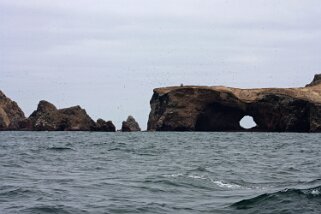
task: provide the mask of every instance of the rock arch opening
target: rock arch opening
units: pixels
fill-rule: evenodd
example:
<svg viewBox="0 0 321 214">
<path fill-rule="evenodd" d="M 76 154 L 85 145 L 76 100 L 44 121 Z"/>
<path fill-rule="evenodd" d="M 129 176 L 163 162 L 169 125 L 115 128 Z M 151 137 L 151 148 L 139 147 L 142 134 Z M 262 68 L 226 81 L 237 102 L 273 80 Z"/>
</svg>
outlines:
<svg viewBox="0 0 321 214">
<path fill-rule="evenodd" d="M 246 115 L 245 115 L 240 121 L 239 123 L 241 127 L 247 130 L 251 129 L 256 127 L 257 125 L 252 116 Z"/>
<path fill-rule="evenodd" d="M 218 103 L 211 103 L 203 109 L 203 111 L 198 115 L 195 126 L 195 131 L 238 131 L 242 130 L 239 123 L 240 119 L 243 117 L 244 113 L 241 109 L 224 105 L 222 105 Z"/>
</svg>

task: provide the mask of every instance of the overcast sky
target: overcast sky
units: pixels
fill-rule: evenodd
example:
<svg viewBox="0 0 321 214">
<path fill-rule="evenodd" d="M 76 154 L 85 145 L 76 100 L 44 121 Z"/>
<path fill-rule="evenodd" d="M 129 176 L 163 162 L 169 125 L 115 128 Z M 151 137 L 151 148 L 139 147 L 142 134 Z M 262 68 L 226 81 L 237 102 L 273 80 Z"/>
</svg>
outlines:
<svg viewBox="0 0 321 214">
<path fill-rule="evenodd" d="M 149 104 L 153 88 L 172 85 L 186 84 L 203 85 L 223 85 L 246 88 L 257 87 L 289 87 L 302 86 L 311 81 L 315 73 L 321 73 L 321 0 L 193 0 L 54 0 L 0 0 L 0 89 L 19 104 L 27 116 L 35 109 L 39 100 L 43 99 L 51 102 L 60 108 L 76 105 L 81 105 L 93 119 L 101 118 L 114 121 L 118 129 L 122 122 L 131 113 L 145 129 L 150 109 Z"/>
</svg>

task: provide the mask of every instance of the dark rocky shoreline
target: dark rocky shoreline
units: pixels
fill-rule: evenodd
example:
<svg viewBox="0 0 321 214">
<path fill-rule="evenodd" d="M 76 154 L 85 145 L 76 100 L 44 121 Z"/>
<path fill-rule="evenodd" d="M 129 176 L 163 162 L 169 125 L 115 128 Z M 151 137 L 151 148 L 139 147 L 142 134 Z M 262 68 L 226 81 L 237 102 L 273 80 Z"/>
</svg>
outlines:
<svg viewBox="0 0 321 214">
<path fill-rule="evenodd" d="M 53 104 L 48 102 L 44 100 L 40 101 L 36 110 L 27 118 L 24 113 L 14 100 L 13 101 L 9 98 L 0 90 L 0 131 L 84 131 L 107 132 L 115 132 L 116 128 L 112 121 L 106 121 L 102 119 L 99 119 L 95 122 L 87 113 L 85 109 L 83 109 L 79 106 L 75 106 L 67 108 L 61 109 L 57 109 Z M 140 131 L 131 127 L 130 129 L 126 130 L 127 132 Z M 134 118 L 130 116 L 132 119 Z M 138 123 L 134 120 L 138 124 Z"/>
<path fill-rule="evenodd" d="M 147 131 L 226 131 L 230 132 L 239 131 L 262 132 L 321 132 L 321 74 L 317 74 L 311 83 L 302 88 L 273 88 L 243 89 L 220 86 L 211 87 L 205 86 L 188 86 L 156 88 L 150 102 L 151 110 L 149 117 Z M 0 131 L 82 131 L 115 132 L 116 128 L 112 121 L 106 121 L 100 118 L 95 122 L 80 106 L 58 109 L 52 104 L 44 100 L 40 101 L 36 110 L 27 118 L 19 106 L 0 90 Z M 141 131 L 140 127 L 133 117 L 129 116 L 123 123 L 120 131 L 125 132 L 132 132 Z M 257 126 L 250 129 L 246 129 L 240 126 L 240 120 L 245 116 L 252 116 Z"/>
</svg>

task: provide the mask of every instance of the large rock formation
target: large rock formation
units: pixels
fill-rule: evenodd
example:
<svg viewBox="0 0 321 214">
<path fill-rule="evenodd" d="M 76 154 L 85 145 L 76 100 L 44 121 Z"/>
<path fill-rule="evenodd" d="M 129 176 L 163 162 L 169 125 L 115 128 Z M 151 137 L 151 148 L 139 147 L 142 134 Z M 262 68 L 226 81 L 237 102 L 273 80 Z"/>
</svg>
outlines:
<svg viewBox="0 0 321 214">
<path fill-rule="evenodd" d="M 86 111 L 79 106 L 69 107 L 71 108 L 58 109 L 52 104 L 43 100 L 39 102 L 39 103 L 36 111 L 31 114 L 27 121 L 22 121 L 26 124 L 24 130 L 28 130 L 29 125 L 31 122 L 31 130 L 38 131 L 94 131 L 115 132 L 115 127 L 111 121 L 105 121 L 99 118 L 96 123 L 94 122 L 86 112 Z"/>
<path fill-rule="evenodd" d="M 0 93 L 0 130 L 15 130 L 18 128 L 20 121 L 25 120 L 25 116 L 23 112 L 16 102 L 13 101 L 7 97 L 5 95 L 1 90 Z"/>
<path fill-rule="evenodd" d="M 0 131 L 14 130 L 25 131 L 96 131 L 115 132 L 115 128 L 114 124 L 110 121 L 105 121 L 100 119 L 95 123 L 86 112 L 86 111 L 79 106 L 72 107 L 63 109 L 58 109 L 52 104 L 46 101 L 40 101 L 38 105 L 37 110 L 32 113 L 29 118 L 26 118 L 23 112 L 15 102 L 8 98 L 0 90 Z"/>
<path fill-rule="evenodd" d="M 127 120 L 125 121 L 123 121 L 121 131 L 124 132 L 134 132 L 141 131 L 141 129 L 139 125 L 136 121 L 133 116 L 128 116 Z"/>
<path fill-rule="evenodd" d="M 214 87 L 200 86 L 189 86 L 158 88 L 154 89 L 154 93 L 150 102 L 151 106 L 151 110 L 148 123 L 148 130 L 153 131 L 248 131 L 241 127 L 239 122 L 246 115 L 252 116 L 257 126 L 250 130 L 251 131 L 292 132 L 321 132 L 321 75 L 316 75 L 313 81 L 305 87 L 297 88 L 273 88 L 251 89 L 242 89 L 219 86 Z"/>
<path fill-rule="evenodd" d="M 52 104 L 46 101 L 40 101 L 37 110 L 32 113 L 28 119 L 33 122 L 32 123 L 33 130 L 38 131 L 90 131 L 94 129 L 96 124 L 89 116 L 84 109 L 79 106 L 69 107 L 71 108 L 58 109 Z"/>
</svg>

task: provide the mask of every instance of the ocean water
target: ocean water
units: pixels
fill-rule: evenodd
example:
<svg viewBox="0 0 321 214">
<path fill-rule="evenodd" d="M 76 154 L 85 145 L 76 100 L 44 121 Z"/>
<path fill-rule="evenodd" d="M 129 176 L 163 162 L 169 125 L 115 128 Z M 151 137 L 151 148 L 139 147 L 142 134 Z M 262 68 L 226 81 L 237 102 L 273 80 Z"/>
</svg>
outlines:
<svg viewBox="0 0 321 214">
<path fill-rule="evenodd" d="M 34 214 L 41 213 L 162 213 L 280 213 L 321 213 L 321 134 L 269 133 L 151 133 L 102 133 L 80 132 L 0 132 L 0 213 L 30 213 Z"/>
</svg>

